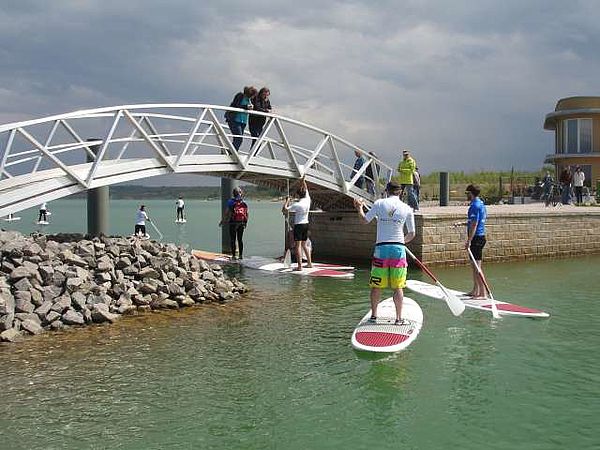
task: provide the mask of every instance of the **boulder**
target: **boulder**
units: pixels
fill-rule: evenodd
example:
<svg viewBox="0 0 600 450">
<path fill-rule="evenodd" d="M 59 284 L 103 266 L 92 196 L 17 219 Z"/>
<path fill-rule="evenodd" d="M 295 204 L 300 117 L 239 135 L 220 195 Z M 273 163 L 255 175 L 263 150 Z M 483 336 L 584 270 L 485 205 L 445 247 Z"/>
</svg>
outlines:
<svg viewBox="0 0 600 450">
<path fill-rule="evenodd" d="M 204 280 L 213 282 L 216 280 L 216 276 L 209 270 L 207 270 L 202 273 L 201 278 Z"/>
<path fill-rule="evenodd" d="M 145 294 L 149 294 L 157 292 L 157 285 L 153 283 L 145 282 L 147 283 L 142 283 L 138 288 L 140 293 Z"/>
<path fill-rule="evenodd" d="M 71 325 L 84 325 L 85 323 L 83 315 L 79 313 L 72 309 L 68 309 L 67 311 L 62 314 L 62 319 L 61 319 L 64 324 Z"/>
<path fill-rule="evenodd" d="M 45 319 L 48 324 L 51 324 L 57 320 L 60 319 L 61 315 L 61 314 L 55 311 L 51 311 L 46 315 L 46 319 Z"/>
<path fill-rule="evenodd" d="M 61 314 L 71 307 L 72 302 L 70 296 L 66 295 L 62 295 L 55 300 L 53 305 L 51 308 L 51 310 L 61 313 Z"/>
<path fill-rule="evenodd" d="M 13 296 L 9 291 L 5 289 L 0 289 L 0 315 L 14 313 L 15 307 L 15 300 Z"/>
<path fill-rule="evenodd" d="M 132 263 L 130 258 L 126 256 L 118 259 L 115 265 L 116 268 L 119 269 L 123 269 L 126 267 L 130 266 Z"/>
<path fill-rule="evenodd" d="M 42 248 L 36 243 L 35 242 L 23 248 L 23 255 L 26 256 L 32 256 L 40 254 L 42 252 Z"/>
<path fill-rule="evenodd" d="M 10 274 L 10 279 L 15 281 L 20 279 L 23 278 L 27 278 L 33 276 L 33 275 L 30 270 L 26 267 L 20 266 L 21 267 L 16 267 Z"/>
<path fill-rule="evenodd" d="M 71 293 L 71 297 L 72 305 L 76 308 L 74 309 L 80 310 L 84 309 L 86 306 L 86 299 L 87 301 L 86 295 L 81 292 L 78 291 L 76 292 Z"/>
<path fill-rule="evenodd" d="M 184 291 L 182 287 L 175 283 L 170 283 L 168 286 L 168 291 L 170 295 L 175 296 L 180 295 L 184 293 Z"/>
<path fill-rule="evenodd" d="M 88 266 L 88 262 L 86 260 L 79 256 L 74 254 L 69 250 L 63 250 L 59 255 L 62 260 L 66 263 L 77 266 L 81 267 L 85 267 Z"/>
<path fill-rule="evenodd" d="M 17 282 L 13 284 L 13 288 L 17 291 L 25 291 L 29 290 L 33 287 L 29 279 L 27 278 L 22 278 L 17 281 Z"/>
<path fill-rule="evenodd" d="M 46 300 L 53 300 L 62 294 L 62 289 L 59 287 L 51 285 L 52 286 L 44 286 L 42 289 L 42 295 L 45 301 Z"/>
<path fill-rule="evenodd" d="M 66 282 L 66 286 L 67 291 L 71 293 L 75 291 L 81 286 L 84 281 L 84 280 L 78 277 L 73 277 L 75 278 L 67 278 Z"/>
<path fill-rule="evenodd" d="M 6 313 L 8 314 L 0 315 L 0 331 L 8 330 L 9 329 L 13 327 L 14 317 L 14 313 Z"/>
<path fill-rule="evenodd" d="M 35 288 L 31 288 L 29 292 L 30 292 L 31 296 L 31 300 L 34 305 L 39 306 L 43 303 L 44 299 L 42 294 L 39 290 Z"/>
<path fill-rule="evenodd" d="M 20 332 L 14 328 L 10 328 L 0 333 L 0 340 L 6 342 L 17 342 L 22 339 L 21 338 L 22 336 Z"/>
<path fill-rule="evenodd" d="M 36 335 L 42 333 L 43 329 L 41 325 L 33 320 L 28 319 L 28 320 L 23 321 L 21 325 L 21 329 L 26 331 L 30 334 L 32 335 Z"/>
<path fill-rule="evenodd" d="M 109 322 L 114 323 L 119 317 L 119 316 L 110 312 L 108 306 L 104 304 L 95 304 L 91 312 L 92 316 L 92 320 L 97 323 Z"/>
<path fill-rule="evenodd" d="M 159 308 L 172 309 L 178 309 L 179 305 L 177 301 L 169 299 L 163 299 L 165 300 L 161 300 L 157 303 Z"/>
<path fill-rule="evenodd" d="M 48 300 L 44 302 L 37 308 L 34 311 L 39 317 L 42 321 L 47 320 L 47 316 L 48 314 L 51 310 L 53 304 L 52 301 Z"/>
<path fill-rule="evenodd" d="M 22 322 L 26 320 L 31 320 L 40 324 L 41 324 L 41 321 L 38 315 L 34 313 L 27 313 L 21 312 L 19 313 L 15 313 L 15 321 L 19 321 Z"/>
<path fill-rule="evenodd" d="M 15 312 L 32 313 L 35 309 L 35 307 L 29 300 L 21 298 L 17 298 L 19 299 L 15 299 Z"/>
<path fill-rule="evenodd" d="M 65 327 L 64 323 L 60 320 L 55 320 L 50 323 L 50 325 L 51 329 L 56 330 L 60 330 L 65 328 Z"/>
<path fill-rule="evenodd" d="M 151 267 L 146 267 L 142 269 L 138 272 L 138 277 L 143 278 L 149 278 L 158 279 L 160 275 L 158 271 Z"/>
<path fill-rule="evenodd" d="M 54 286 L 61 287 L 63 286 L 66 280 L 66 275 L 61 272 L 56 271 L 53 275 L 51 281 L 50 279 L 50 283 L 54 285 Z"/>
</svg>

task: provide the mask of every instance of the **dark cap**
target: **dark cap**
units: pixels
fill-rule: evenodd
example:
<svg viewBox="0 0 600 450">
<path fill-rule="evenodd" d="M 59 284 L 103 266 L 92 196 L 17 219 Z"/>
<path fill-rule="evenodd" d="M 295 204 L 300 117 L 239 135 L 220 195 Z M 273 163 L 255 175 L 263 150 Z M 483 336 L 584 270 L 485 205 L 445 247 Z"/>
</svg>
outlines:
<svg viewBox="0 0 600 450">
<path fill-rule="evenodd" d="M 401 186 L 396 182 L 395 181 L 391 181 L 387 183 L 386 188 L 385 190 L 389 193 L 399 192 L 401 190 Z"/>
</svg>

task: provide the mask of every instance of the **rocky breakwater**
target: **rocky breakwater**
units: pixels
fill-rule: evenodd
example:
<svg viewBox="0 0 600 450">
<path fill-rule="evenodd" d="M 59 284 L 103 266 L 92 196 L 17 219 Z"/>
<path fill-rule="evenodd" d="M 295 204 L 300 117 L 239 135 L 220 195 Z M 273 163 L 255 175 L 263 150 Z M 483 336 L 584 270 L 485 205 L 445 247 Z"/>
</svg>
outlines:
<svg viewBox="0 0 600 450">
<path fill-rule="evenodd" d="M 172 244 L 163 244 L 152 241 L 141 241 L 128 238 L 96 238 L 87 241 L 80 235 L 58 235 L 54 236 L 36 235 L 29 237 L 13 231 L 0 231 L 0 340 L 14 342 L 27 335 L 35 335 L 47 330 L 59 330 L 67 327 L 116 321 L 121 315 L 166 308 L 172 309 L 204 303 L 218 302 L 223 303 L 236 298 L 247 289 L 236 279 L 228 279 L 219 265 L 210 265 Z"/>
</svg>

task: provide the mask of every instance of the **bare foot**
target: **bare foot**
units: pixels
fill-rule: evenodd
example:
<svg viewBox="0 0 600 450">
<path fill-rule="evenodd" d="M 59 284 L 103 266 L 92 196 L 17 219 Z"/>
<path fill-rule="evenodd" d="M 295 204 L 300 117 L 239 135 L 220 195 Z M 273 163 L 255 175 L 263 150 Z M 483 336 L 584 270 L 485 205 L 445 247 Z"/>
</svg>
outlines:
<svg viewBox="0 0 600 450">
<path fill-rule="evenodd" d="M 312 264 L 308 265 L 308 264 L 304 267 L 311 268 L 313 267 Z"/>
<path fill-rule="evenodd" d="M 293 271 L 302 271 L 302 268 L 300 267 L 296 267 L 298 268 L 294 268 Z"/>
</svg>

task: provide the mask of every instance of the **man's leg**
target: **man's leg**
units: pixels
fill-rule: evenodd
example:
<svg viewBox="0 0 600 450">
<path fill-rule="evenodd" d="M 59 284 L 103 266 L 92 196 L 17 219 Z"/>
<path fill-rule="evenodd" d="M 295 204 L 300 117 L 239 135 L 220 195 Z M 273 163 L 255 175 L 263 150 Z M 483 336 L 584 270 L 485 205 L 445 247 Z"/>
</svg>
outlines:
<svg viewBox="0 0 600 450">
<path fill-rule="evenodd" d="M 393 299 L 395 305 L 396 313 L 396 320 L 400 320 L 401 318 L 402 307 L 403 301 L 403 290 L 402 288 L 398 288 L 394 290 Z"/>
<path fill-rule="evenodd" d="M 231 255 L 234 260 L 236 256 L 236 225 L 235 223 L 231 223 L 230 225 L 229 223 L 229 231 L 230 243 Z"/>
<path fill-rule="evenodd" d="M 371 318 L 376 318 L 377 316 L 377 307 L 380 300 L 381 292 L 380 294 L 381 289 L 377 288 L 372 288 L 370 294 L 371 309 L 372 315 L 371 313 Z"/>
<path fill-rule="evenodd" d="M 306 256 L 307 262 L 307 267 L 309 268 L 313 267 L 312 266 L 311 252 L 309 248 L 308 249 L 307 241 L 301 241 L 303 251 Z"/>
<path fill-rule="evenodd" d="M 302 250 L 301 252 L 302 241 L 295 241 L 295 250 L 297 261 L 298 267 L 294 270 L 298 270 L 298 271 L 302 270 Z"/>
<path fill-rule="evenodd" d="M 245 227 L 243 224 L 239 224 L 237 228 L 237 238 L 239 253 L 239 259 L 243 259 L 243 235 Z"/>
</svg>

